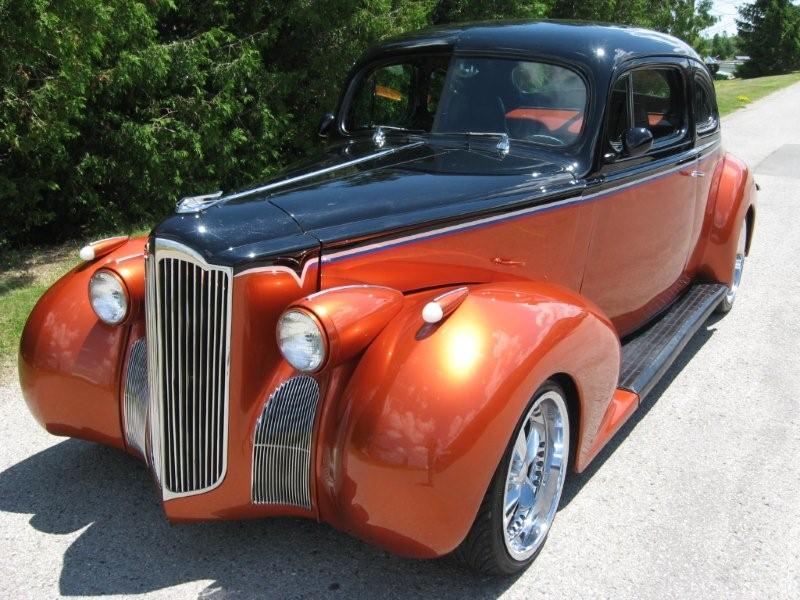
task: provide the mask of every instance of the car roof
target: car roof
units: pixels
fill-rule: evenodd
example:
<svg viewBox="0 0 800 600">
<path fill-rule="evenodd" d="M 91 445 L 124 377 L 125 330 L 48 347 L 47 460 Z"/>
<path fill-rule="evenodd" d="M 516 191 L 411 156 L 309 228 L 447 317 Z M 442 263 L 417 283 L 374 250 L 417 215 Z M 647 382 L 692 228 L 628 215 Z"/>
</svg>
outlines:
<svg viewBox="0 0 800 600">
<path fill-rule="evenodd" d="M 432 28 L 390 39 L 373 48 L 360 62 L 367 62 L 383 54 L 398 51 L 448 49 L 458 52 L 527 54 L 586 64 L 593 70 L 605 68 L 610 69 L 627 60 L 647 56 L 677 56 L 702 61 L 699 56 L 689 45 L 675 37 L 651 30 L 629 26 L 573 21 L 546 21 L 501 21 L 459 24 Z"/>
</svg>

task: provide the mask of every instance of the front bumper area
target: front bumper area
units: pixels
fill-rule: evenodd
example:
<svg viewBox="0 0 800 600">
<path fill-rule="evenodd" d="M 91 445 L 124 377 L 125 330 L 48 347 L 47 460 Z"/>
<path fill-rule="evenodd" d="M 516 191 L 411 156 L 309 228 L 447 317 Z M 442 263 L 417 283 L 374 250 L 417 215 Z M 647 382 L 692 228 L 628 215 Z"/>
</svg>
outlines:
<svg viewBox="0 0 800 600">
<path fill-rule="evenodd" d="M 19 356 L 20 383 L 28 408 L 40 424 L 51 434 L 79 438 L 123 449 L 147 463 L 159 489 L 166 515 L 173 522 L 289 515 L 316 517 L 311 441 L 321 387 L 315 380 L 316 396 L 301 420 L 305 425 L 305 437 L 298 438 L 297 422 L 287 421 L 295 412 L 280 411 L 270 418 L 264 411 L 271 396 L 296 374 L 279 356 L 273 329 L 279 315 L 291 301 L 316 291 L 317 270 L 311 267 L 302 279 L 282 268 L 234 277 L 230 272 L 227 315 L 236 314 L 226 322 L 229 337 L 223 345 L 230 353 L 220 359 L 226 373 L 224 439 L 225 468 L 215 485 L 178 495 L 165 487 L 163 466 L 155 467 L 164 438 L 151 409 L 161 398 L 152 394 L 154 374 L 148 370 L 150 339 L 158 339 L 147 331 L 145 309 L 146 301 L 144 239 L 133 240 L 99 261 L 80 264 L 48 290 L 31 313 L 22 338 Z M 112 327 L 99 322 L 89 304 L 86 291 L 93 272 L 102 267 L 114 269 L 124 278 L 131 294 L 131 314 L 121 326 Z M 304 495 L 296 484 L 290 493 L 281 494 L 273 480 L 254 477 L 254 464 L 258 461 L 263 475 L 266 459 L 277 465 L 276 475 L 305 481 Z M 296 466 L 291 459 L 296 452 L 282 453 L 276 449 L 299 441 L 305 443 L 306 459 Z M 255 444 L 260 422 L 262 443 Z M 192 385 L 194 375 L 182 375 Z"/>
<path fill-rule="evenodd" d="M 394 376 L 386 377 L 385 388 L 371 384 L 350 397 L 344 392 L 361 366 L 378 377 L 380 367 L 396 363 L 380 344 L 371 363 L 364 365 L 361 356 L 312 377 L 298 374 L 280 356 L 274 333 L 278 317 L 292 302 L 315 292 L 318 281 L 316 265 L 299 275 L 284 268 L 262 268 L 234 275 L 232 283 L 227 408 L 226 471 L 216 487 L 194 493 L 166 498 L 159 476 L 162 469 L 153 469 L 153 440 L 162 435 L 150 418 L 153 398 L 141 376 L 149 370 L 135 361 L 149 360 L 144 301 L 144 285 L 130 320 L 116 328 L 98 323 L 85 296 L 88 279 L 99 264 L 81 266 L 53 287 L 34 310 L 24 334 L 20 356 L 20 375 L 26 400 L 35 417 L 51 432 L 120 447 L 150 465 L 167 519 L 176 522 L 292 516 L 322 520 L 355 536 L 402 555 L 424 558 L 449 553 L 465 536 L 485 487 L 482 476 L 465 475 L 464 452 L 471 453 L 471 445 L 456 437 L 444 445 L 440 441 L 451 420 L 446 403 L 425 404 L 437 408 L 438 426 L 410 432 L 396 427 L 406 421 L 384 413 L 381 394 L 390 392 Z M 405 447 L 436 451 L 429 461 L 403 461 Z M 409 320 L 416 323 L 422 307 L 434 291 L 409 306 Z M 296 412 L 278 408 L 282 393 Z M 471 488 L 475 503 L 465 502 L 463 488 Z M 143 280 L 144 260 L 140 252 L 137 259 Z M 452 460 L 452 445 L 463 460 Z M 254 468 L 260 469 L 261 479 L 254 477 Z M 401 451 L 387 451 L 398 443 Z M 306 453 L 299 462 L 294 455 Z"/>
</svg>

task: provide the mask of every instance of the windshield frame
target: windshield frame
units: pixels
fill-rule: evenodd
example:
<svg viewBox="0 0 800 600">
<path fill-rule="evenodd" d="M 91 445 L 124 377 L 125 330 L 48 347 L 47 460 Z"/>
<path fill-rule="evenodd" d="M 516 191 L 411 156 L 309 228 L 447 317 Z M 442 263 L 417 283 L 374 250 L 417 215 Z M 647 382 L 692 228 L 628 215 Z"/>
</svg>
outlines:
<svg viewBox="0 0 800 600">
<path fill-rule="evenodd" d="M 578 76 L 585 87 L 584 114 L 581 130 L 570 143 L 562 145 L 550 145 L 508 135 L 513 144 L 545 150 L 549 152 L 563 152 L 574 154 L 575 150 L 585 146 L 589 140 L 592 131 L 597 129 L 594 117 L 595 108 L 594 95 L 594 87 L 591 75 L 582 64 L 560 60 L 556 57 L 540 55 L 528 52 L 510 51 L 473 51 L 457 50 L 450 47 L 444 49 L 426 48 L 422 50 L 389 53 L 357 64 L 349 77 L 337 111 L 337 131 L 343 138 L 356 139 L 372 136 L 380 125 L 350 131 L 346 126 L 347 118 L 363 82 L 373 71 L 384 66 L 406 63 L 421 59 L 448 57 L 448 67 L 445 86 L 453 75 L 452 65 L 455 60 L 464 58 L 498 60 L 513 60 L 544 64 L 563 68 Z M 409 129 L 404 131 L 386 127 L 385 131 L 387 135 L 407 135 L 419 138 L 435 139 L 460 137 L 464 138 L 473 137 L 475 133 L 487 138 L 491 135 L 500 135 L 507 132 L 438 132 Z M 437 105 L 437 122 L 439 110 Z"/>
</svg>

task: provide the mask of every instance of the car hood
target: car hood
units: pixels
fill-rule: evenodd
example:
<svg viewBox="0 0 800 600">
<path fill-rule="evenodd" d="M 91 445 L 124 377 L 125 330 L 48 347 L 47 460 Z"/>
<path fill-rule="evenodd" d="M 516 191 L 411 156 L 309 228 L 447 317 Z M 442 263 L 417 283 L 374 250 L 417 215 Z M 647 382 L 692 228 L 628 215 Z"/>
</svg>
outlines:
<svg viewBox="0 0 800 600">
<path fill-rule="evenodd" d="M 411 140 L 377 149 L 372 142 L 350 143 L 331 147 L 321 155 L 286 171 L 279 177 L 259 186 L 223 195 L 198 212 L 178 213 L 161 223 L 154 231 L 154 235 L 183 243 L 197 250 L 211 263 L 237 267 L 318 250 L 320 246 L 338 246 L 381 235 L 461 218 L 476 213 L 501 210 L 505 206 L 564 191 L 574 182 L 567 162 L 527 152 L 502 155 L 491 144 L 460 141 L 441 143 Z"/>
</svg>

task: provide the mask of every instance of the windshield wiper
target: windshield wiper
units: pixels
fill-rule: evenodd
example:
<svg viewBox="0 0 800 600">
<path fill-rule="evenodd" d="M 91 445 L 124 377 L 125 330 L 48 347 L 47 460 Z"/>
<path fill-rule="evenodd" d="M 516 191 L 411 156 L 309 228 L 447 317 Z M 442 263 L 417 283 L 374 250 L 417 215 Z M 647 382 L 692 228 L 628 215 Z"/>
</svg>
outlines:
<svg viewBox="0 0 800 600">
<path fill-rule="evenodd" d="M 505 156 L 510 152 L 511 148 L 510 139 L 507 133 L 503 132 L 470 132 L 448 133 L 441 133 L 441 135 L 462 135 L 468 138 L 473 137 L 492 137 L 499 138 L 496 148 L 498 152 L 501 156 Z"/>
</svg>

